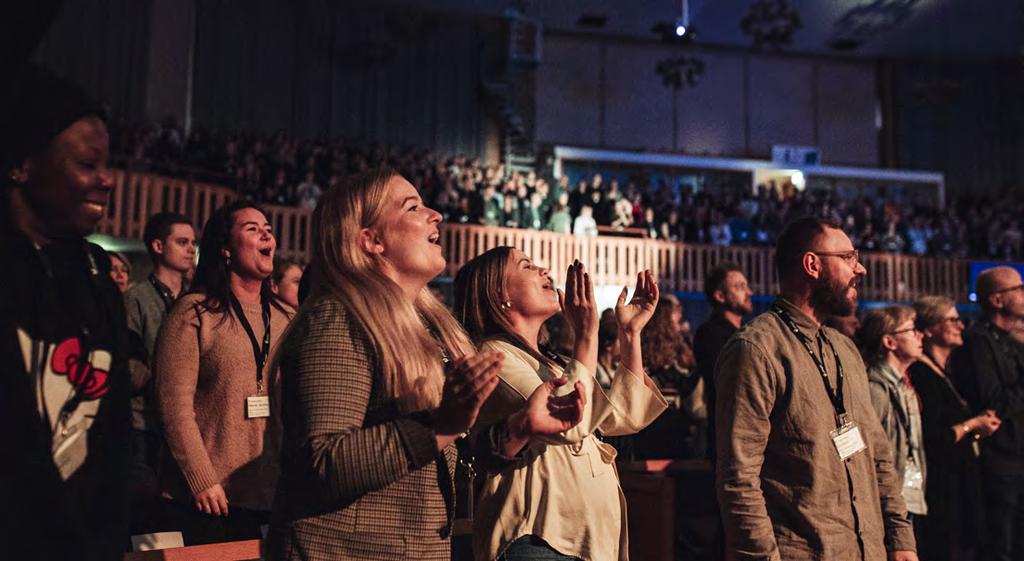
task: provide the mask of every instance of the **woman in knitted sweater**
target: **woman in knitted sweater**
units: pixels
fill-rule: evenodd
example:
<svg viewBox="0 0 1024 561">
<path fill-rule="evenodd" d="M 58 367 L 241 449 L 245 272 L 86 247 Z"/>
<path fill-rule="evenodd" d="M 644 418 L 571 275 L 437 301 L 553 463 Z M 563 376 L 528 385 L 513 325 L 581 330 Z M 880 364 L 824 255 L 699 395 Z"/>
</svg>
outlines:
<svg viewBox="0 0 1024 561">
<path fill-rule="evenodd" d="M 260 526 L 267 522 L 278 472 L 279 426 L 276 403 L 277 375 L 268 368 L 268 358 L 295 311 L 272 297 L 268 279 L 272 271 L 276 242 L 266 215 L 249 202 L 232 203 L 216 211 L 204 227 L 197 270 L 190 293 L 177 301 L 161 328 L 155 350 L 155 388 L 172 463 L 164 469 L 161 484 L 164 496 L 170 498 L 164 529 L 183 531 L 186 545 L 260 537 Z"/>
</svg>

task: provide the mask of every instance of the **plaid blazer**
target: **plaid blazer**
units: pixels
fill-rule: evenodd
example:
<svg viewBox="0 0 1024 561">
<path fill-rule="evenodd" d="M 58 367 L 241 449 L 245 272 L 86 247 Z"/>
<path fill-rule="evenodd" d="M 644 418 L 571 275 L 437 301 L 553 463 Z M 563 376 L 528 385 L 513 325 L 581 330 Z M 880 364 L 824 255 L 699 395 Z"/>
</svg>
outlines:
<svg viewBox="0 0 1024 561">
<path fill-rule="evenodd" d="M 438 454 L 434 433 L 422 415 L 403 415 L 385 394 L 372 347 L 365 333 L 340 301 L 323 296 L 300 311 L 280 348 L 283 426 L 282 471 L 274 503 L 266 555 L 269 560 L 369 559 L 378 560 L 450 560 L 450 533 L 454 503 L 453 475 L 456 457 L 454 445 Z"/>
</svg>

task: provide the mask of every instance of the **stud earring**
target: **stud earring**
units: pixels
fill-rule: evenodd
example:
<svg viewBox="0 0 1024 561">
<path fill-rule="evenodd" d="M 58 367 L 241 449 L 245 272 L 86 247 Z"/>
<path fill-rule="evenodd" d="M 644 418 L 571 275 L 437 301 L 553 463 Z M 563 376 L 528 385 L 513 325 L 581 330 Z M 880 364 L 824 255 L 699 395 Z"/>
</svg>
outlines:
<svg viewBox="0 0 1024 561">
<path fill-rule="evenodd" d="M 500 306 L 502 310 L 507 312 L 508 311 L 512 308 L 512 304 L 510 300 L 506 300 L 500 304 L 502 305 Z"/>
</svg>

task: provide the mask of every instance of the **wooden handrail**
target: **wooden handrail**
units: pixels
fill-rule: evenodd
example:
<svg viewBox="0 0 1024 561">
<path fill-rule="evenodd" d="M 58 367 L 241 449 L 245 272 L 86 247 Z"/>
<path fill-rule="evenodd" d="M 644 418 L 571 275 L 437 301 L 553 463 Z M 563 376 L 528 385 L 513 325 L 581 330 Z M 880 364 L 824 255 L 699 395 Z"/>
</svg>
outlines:
<svg viewBox="0 0 1024 561">
<path fill-rule="evenodd" d="M 261 559 L 260 540 L 250 540 L 162 549 L 150 551 L 126 553 L 123 561 L 249 561 Z"/>
<path fill-rule="evenodd" d="M 681 243 L 622 236 L 581 237 L 544 231 L 458 224 L 443 224 L 441 242 L 448 261 L 445 274 L 452 276 L 473 257 L 493 247 L 507 245 L 518 247 L 550 270 L 557 281 L 574 258 L 587 264 L 596 285 L 630 285 L 639 270 L 650 269 L 660 281 L 663 290 L 693 292 L 702 292 L 704 277 L 710 268 L 724 261 L 733 262 L 744 271 L 755 294 L 777 294 L 778 286 L 774 271 L 774 249 L 769 247 L 719 246 Z M 214 210 L 237 197 L 235 191 L 223 186 L 155 175 L 117 170 L 107 214 L 98 226 L 98 232 L 119 237 L 140 239 L 146 219 L 157 211 L 172 210 L 190 217 L 197 228 L 203 226 Z M 867 300 L 907 302 L 928 294 L 946 295 L 960 302 L 968 301 L 969 261 L 954 258 L 922 257 L 884 253 L 862 253 L 861 260 L 868 273 L 859 289 L 860 299 Z M 262 204 L 276 232 L 279 255 L 307 262 L 312 242 L 312 212 L 305 209 Z"/>
</svg>

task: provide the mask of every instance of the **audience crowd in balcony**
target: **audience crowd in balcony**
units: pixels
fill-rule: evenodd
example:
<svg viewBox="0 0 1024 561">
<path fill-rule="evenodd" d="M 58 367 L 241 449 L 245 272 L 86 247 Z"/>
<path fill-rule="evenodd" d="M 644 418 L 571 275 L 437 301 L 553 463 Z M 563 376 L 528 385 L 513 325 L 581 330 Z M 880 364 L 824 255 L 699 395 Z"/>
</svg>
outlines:
<svg viewBox="0 0 1024 561">
<path fill-rule="evenodd" d="M 409 177 L 430 204 L 444 214 L 447 222 L 525 228 L 591 236 L 602 230 L 626 230 L 655 239 L 722 245 L 772 245 L 783 224 L 795 216 L 813 214 L 837 220 L 859 249 L 867 251 L 1012 260 L 1024 259 L 1024 229 L 1021 222 L 1024 200 L 1018 195 L 1006 195 L 995 199 L 962 197 L 942 207 L 898 202 L 894 197 L 841 199 L 824 190 L 796 190 L 790 185 L 760 185 L 755 193 L 740 186 L 715 192 L 695 190 L 691 184 L 671 184 L 652 175 L 647 181 L 624 183 L 595 174 L 573 180 L 567 174 L 555 180 L 534 172 L 511 171 L 500 165 L 485 165 L 478 159 L 460 156 L 450 157 L 422 149 L 397 147 L 338 139 L 297 139 L 281 132 L 270 135 L 212 130 L 196 127 L 187 137 L 172 120 L 161 124 L 116 129 L 114 146 L 129 167 L 177 175 L 184 173 L 236 187 L 246 198 L 263 203 L 314 208 L 320 195 L 344 176 L 385 163 Z"/>
</svg>

